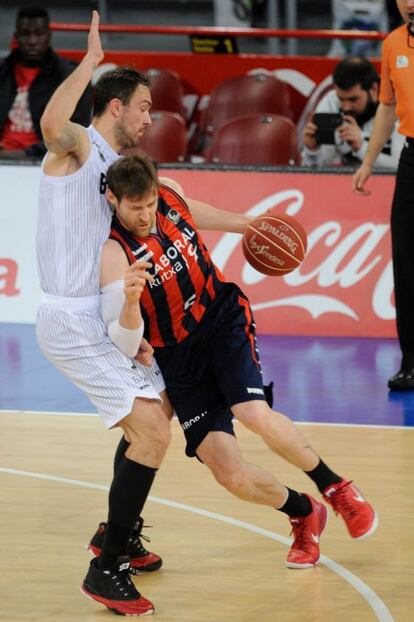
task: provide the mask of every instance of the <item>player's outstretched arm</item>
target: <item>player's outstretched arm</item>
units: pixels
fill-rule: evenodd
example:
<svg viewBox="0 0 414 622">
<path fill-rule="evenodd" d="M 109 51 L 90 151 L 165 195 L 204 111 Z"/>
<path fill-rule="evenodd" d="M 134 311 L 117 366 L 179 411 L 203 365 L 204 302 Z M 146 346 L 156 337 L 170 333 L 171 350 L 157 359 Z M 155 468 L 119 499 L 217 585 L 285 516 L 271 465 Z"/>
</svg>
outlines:
<svg viewBox="0 0 414 622">
<path fill-rule="evenodd" d="M 88 45 L 87 52 L 79 65 L 57 89 L 54 93 L 45 109 L 41 119 L 41 129 L 46 146 L 50 151 L 59 155 L 72 154 L 79 155 L 83 148 L 89 146 L 85 130 L 82 126 L 70 122 L 71 117 L 75 110 L 77 104 L 90 81 L 94 70 L 103 59 L 104 55 L 101 44 L 99 33 L 99 14 L 93 10 L 90 29 L 88 37 Z"/>
<path fill-rule="evenodd" d="M 198 228 L 202 230 L 220 231 L 238 233 L 243 234 L 252 217 L 245 215 L 216 208 L 206 203 L 193 199 L 186 198 L 185 200 L 189 208 Z"/>
</svg>

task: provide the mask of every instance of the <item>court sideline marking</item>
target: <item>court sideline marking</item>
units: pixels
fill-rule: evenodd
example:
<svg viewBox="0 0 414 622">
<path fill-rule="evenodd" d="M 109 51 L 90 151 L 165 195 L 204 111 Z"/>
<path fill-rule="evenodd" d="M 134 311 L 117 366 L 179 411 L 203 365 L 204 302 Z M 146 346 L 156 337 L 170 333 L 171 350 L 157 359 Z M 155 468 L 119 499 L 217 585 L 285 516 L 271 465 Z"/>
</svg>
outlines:
<svg viewBox="0 0 414 622">
<path fill-rule="evenodd" d="M 338 563 L 321 554 L 320 562 L 347 582 L 364 598 L 375 614 L 379 622 L 395 622 L 390 612 L 383 601 L 371 588 L 355 575 Z M 244 529 L 276 541 L 290 547 L 291 540 L 281 535 L 240 520 L 185 504 L 157 497 L 149 496 L 150 501 L 176 509 L 189 512 Z M 40 473 L 0 467 L 0 473 L 45 480 L 91 489 L 108 492 L 109 487 L 84 481 Z"/>
</svg>

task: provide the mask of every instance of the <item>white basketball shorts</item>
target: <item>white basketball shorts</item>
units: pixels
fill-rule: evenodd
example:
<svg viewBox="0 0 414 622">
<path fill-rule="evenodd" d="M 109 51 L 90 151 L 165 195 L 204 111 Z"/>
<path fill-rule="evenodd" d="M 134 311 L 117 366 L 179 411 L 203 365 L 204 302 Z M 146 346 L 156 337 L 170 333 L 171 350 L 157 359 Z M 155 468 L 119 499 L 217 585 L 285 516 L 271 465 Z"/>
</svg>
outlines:
<svg viewBox="0 0 414 622">
<path fill-rule="evenodd" d="M 46 358 L 70 380 L 85 393 L 97 410 L 107 428 L 111 428 L 131 412 L 134 398 L 154 399 L 161 404 L 159 393 L 166 388 L 159 366 L 154 362 L 151 367 L 140 364 L 124 355 L 110 340 L 98 308 L 65 310 L 60 306 L 45 304 L 39 308 L 36 325 L 36 332 L 39 345 Z"/>
</svg>

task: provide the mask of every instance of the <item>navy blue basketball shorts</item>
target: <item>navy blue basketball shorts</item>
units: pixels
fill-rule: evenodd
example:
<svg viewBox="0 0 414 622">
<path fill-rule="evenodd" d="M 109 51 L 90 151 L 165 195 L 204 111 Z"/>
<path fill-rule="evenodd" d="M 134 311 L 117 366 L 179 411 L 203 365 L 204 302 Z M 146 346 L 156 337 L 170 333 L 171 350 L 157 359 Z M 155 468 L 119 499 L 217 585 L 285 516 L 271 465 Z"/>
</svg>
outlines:
<svg viewBox="0 0 414 622">
<path fill-rule="evenodd" d="M 236 404 L 254 400 L 266 400 L 263 388 L 262 372 L 256 342 L 255 325 L 248 299 L 234 283 L 225 283 L 215 300 L 211 303 L 203 317 L 198 328 L 177 345 L 156 349 L 155 356 L 163 374 L 169 396 L 184 432 L 187 441 L 186 454 L 191 457 L 195 456 L 197 448 L 210 431 L 222 431 L 234 435 L 231 407 Z"/>
</svg>

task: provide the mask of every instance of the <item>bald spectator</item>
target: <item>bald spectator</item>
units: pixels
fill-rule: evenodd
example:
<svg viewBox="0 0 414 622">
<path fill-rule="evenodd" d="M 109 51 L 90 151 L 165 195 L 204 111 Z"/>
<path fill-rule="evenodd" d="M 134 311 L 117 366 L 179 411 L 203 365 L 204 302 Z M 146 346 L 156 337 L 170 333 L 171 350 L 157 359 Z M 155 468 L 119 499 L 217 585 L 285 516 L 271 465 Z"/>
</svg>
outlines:
<svg viewBox="0 0 414 622">
<path fill-rule="evenodd" d="M 46 151 L 40 131 L 40 119 L 46 105 L 56 88 L 75 68 L 76 64 L 57 55 L 50 46 L 51 33 L 48 14 L 43 8 L 27 7 L 19 11 L 16 18 L 16 30 L 14 34 L 17 47 L 4 60 L 0 65 L 0 158 L 15 159 L 27 157 L 42 157 Z M 89 86 L 84 93 L 72 118 L 76 122 L 86 126 L 90 124 L 92 108 L 92 90 Z"/>
</svg>

